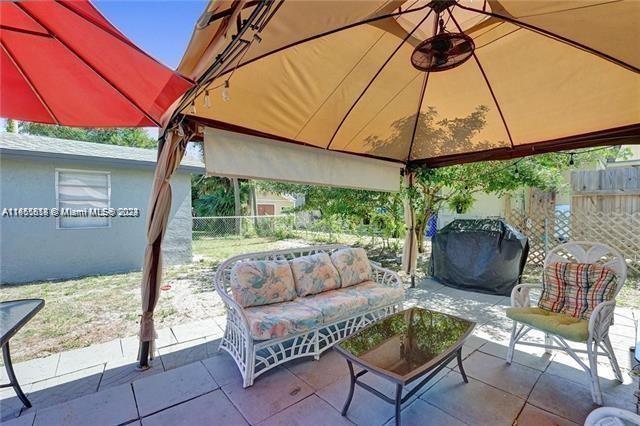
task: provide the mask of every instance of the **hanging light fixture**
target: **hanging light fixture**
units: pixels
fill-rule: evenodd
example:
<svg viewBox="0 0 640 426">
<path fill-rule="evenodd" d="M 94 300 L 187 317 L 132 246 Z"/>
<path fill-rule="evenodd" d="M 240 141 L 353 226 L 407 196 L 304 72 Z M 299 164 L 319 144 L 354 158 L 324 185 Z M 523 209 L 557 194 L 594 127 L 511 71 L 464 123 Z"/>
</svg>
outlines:
<svg viewBox="0 0 640 426">
<path fill-rule="evenodd" d="M 441 13 L 456 4 L 456 0 L 434 0 L 429 5 L 437 15 L 439 29 L 437 34 L 432 37 L 419 43 L 415 48 L 411 58 L 411 62 L 416 69 L 427 72 L 438 72 L 448 70 L 460 66 L 472 56 L 475 48 L 475 45 L 472 38 L 463 33 L 451 33 L 446 30 L 444 21 L 440 16 Z"/>
<path fill-rule="evenodd" d="M 229 87 L 230 87 L 229 80 L 225 80 L 223 88 L 221 93 L 222 99 L 224 102 L 228 102 L 230 100 Z"/>
<path fill-rule="evenodd" d="M 206 108 L 210 108 L 211 106 L 211 102 L 209 94 L 209 90 L 205 90 L 204 97 L 204 104 Z"/>
</svg>

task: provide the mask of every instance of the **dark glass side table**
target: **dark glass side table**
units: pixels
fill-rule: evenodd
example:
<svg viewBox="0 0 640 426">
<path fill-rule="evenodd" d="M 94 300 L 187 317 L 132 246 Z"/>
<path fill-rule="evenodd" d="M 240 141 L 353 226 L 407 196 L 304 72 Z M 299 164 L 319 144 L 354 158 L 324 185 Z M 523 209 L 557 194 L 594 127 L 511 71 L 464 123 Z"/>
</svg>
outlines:
<svg viewBox="0 0 640 426">
<path fill-rule="evenodd" d="M 468 382 L 462 363 L 462 346 L 475 327 L 475 323 L 458 317 L 420 308 L 412 308 L 385 318 L 370 325 L 344 339 L 335 346 L 335 350 L 345 357 L 349 368 L 351 380 L 349 393 L 342 412 L 345 417 L 351 403 L 356 385 L 377 396 L 388 403 L 395 405 L 395 425 L 400 425 L 401 405 L 406 402 L 451 361 L 456 358 L 463 380 Z M 369 371 L 396 384 L 395 398 L 391 398 L 358 379 Z M 423 377 L 421 382 L 403 396 L 403 387 Z M 355 374 L 353 364 L 359 365 L 363 369 Z"/>
<path fill-rule="evenodd" d="M 37 312 L 41 310 L 45 303 L 43 299 L 25 299 L 23 300 L 5 301 L 0 303 L 0 343 L 2 347 L 3 359 L 9 380 L 9 383 L 0 385 L 0 388 L 13 387 L 18 397 L 27 408 L 31 407 L 31 404 L 21 389 L 14 372 L 10 354 L 9 341 L 30 319 L 34 317 Z"/>
</svg>

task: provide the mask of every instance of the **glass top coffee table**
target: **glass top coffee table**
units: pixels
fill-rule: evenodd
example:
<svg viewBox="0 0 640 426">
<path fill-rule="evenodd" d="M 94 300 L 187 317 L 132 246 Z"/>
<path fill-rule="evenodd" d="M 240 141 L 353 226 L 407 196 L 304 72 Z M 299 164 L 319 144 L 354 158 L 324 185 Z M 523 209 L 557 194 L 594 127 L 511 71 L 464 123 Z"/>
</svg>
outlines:
<svg viewBox="0 0 640 426">
<path fill-rule="evenodd" d="M 462 363 L 461 350 L 466 339 L 472 332 L 476 323 L 458 317 L 420 308 L 412 308 L 385 318 L 364 328 L 339 342 L 334 348 L 346 358 L 351 377 L 350 390 L 342 412 L 345 417 L 351 403 L 356 385 L 370 392 L 389 403 L 395 405 L 396 425 L 400 425 L 400 415 L 401 405 L 407 401 L 452 360 L 456 357 L 463 381 L 468 382 Z M 372 372 L 396 384 L 395 400 L 357 379 L 368 372 Z M 405 395 L 402 395 L 404 387 L 422 377 L 422 381 Z M 363 368 L 359 373 L 354 373 L 354 363 Z"/>
</svg>

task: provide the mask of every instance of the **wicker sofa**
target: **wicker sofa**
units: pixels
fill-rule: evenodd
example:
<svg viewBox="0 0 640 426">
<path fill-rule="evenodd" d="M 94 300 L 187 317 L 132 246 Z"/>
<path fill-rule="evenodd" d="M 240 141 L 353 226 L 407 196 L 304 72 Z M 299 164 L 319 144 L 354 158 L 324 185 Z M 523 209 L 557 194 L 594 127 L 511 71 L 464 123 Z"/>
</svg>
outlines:
<svg viewBox="0 0 640 426">
<path fill-rule="evenodd" d="M 215 276 L 215 286 L 225 305 L 227 312 L 226 328 L 219 350 L 225 350 L 233 357 L 243 377 L 243 387 L 249 387 L 259 375 L 292 359 L 309 356 L 319 359 L 320 354 L 344 337 L 369 324 L 402 309 L 404 293 L 399 276 L 394 272 L 383 268 L 367 259 L 364 250 L 338 245 L 323 245 L 268 252 L 246 254 L 230 258 L 221 264 Z"/>
</svg>

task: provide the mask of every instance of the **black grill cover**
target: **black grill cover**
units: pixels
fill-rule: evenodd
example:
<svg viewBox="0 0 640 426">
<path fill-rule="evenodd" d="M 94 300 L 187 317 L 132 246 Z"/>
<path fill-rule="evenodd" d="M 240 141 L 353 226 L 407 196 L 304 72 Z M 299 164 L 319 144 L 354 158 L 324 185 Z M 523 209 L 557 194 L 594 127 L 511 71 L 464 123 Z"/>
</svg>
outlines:
<svg viewBox="0 0 640 426">
<path fill-rule="evenodd" d="M 501 219 L 477 219 L 469 220 L 457 219 L 440 230 L 432 239 L 432 250 L 430 266 L 430 273 L 433 279 L 445 285 L 467 290 L 504 295 L 510 295 L 512 289 L 518 282 L 527 259 L 529 249 L 528 238 Z"/>
</svg>

